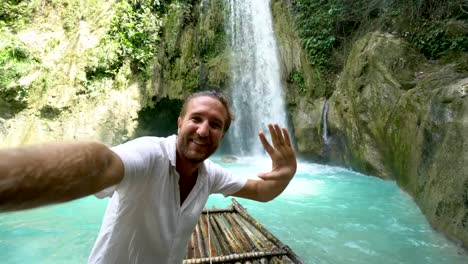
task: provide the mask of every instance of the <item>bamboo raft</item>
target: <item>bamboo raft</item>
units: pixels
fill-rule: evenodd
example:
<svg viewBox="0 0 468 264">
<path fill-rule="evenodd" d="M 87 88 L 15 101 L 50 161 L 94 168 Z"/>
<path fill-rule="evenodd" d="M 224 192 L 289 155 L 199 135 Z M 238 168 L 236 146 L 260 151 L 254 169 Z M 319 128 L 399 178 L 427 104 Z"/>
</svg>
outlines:
<svg viewBox="0 0 468 264">
<path fill-rule="evenodd" d="M 232 205 L 225 209 L 216 209 L 204 210 L 195 228 L 187 245 L 186 259 L 184 260 L 183 264 L 206 263 L 231 263 L 239 264 L 243 263 L 247 264 L 254 263 L 264 264 L 271 263 L 303 263 L 297 255 L 292 250 L 273 235 L 257 221 L 248 214 L 245 208 L 232 198 Z"/>
</svg>

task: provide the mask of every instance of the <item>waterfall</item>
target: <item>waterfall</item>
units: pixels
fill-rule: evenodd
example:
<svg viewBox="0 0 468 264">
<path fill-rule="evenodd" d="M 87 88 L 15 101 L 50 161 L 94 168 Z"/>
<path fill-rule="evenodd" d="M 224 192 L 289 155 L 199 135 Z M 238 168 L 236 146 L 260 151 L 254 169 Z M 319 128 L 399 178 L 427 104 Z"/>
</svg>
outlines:
<svg viewBox="0 0 468 264">
<path fill-rule="evenodd" d="M 323 106 L 322 115 L 322 138 L 324 139 L 324 143 L 327 144 L 328 144 L 328 139 L 327 122 L 328 105 L 328 101 L 325 101 Z"/>
<path fill-rule="evenodd" d="M 226 27 L 230 38 L 230 47 L 232 51 L 232 62 L 231 69 L 232 73 L 231 96 L 236 115 L 236 119 L 227 135 L 232 153 L 238 155 L 258 155 L 263 152 L 263 148 L 258 137 L 258 131 L 262 130 L 269 135 L 267 124 L 271 122 L 286 127 L 287 122 L 284 98 L 280 78 L 280 71 L 276 41 L 273 30 L 269 0 L 229 0 L 229 22 Z"/>
</svg>

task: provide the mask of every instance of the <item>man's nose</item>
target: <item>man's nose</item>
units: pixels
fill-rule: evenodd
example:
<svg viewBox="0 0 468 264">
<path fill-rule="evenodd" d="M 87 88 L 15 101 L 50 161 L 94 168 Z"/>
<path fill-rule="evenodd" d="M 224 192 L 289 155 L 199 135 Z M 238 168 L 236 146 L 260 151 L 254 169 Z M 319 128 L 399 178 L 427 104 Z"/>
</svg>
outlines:
<svg viewBox="0 0 468 264">
<path fill-rule="evenodd" d="M 205 137 L 209 135 L 209 124 L 206 120 L 205 122 L 202 122 L 199 126 L 197 130 L 197 134 L 201 137 Z"/>
</svg>

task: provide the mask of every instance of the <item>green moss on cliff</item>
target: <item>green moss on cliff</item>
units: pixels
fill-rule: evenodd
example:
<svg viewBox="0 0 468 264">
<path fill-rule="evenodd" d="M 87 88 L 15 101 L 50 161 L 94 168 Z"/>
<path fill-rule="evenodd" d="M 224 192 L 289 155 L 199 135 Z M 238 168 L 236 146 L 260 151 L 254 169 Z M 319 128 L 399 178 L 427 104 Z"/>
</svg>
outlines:
<svg viewBox="0 0 468 264">
<path fill-rule="evenodd" d="M 42 1 L 40 0 L 25 1 L 9 0 L 4 0 L 0 2 L 0 28 L 7 27 L 17 30 L 22 28 L 26 25 L 32 22 L 34 15 L 36 11 L 39 7 Z"/>
<path fill-rule="evenodd" d="M 450 64 L 427 60 L 413 46 L 397 36 L 387 33 L 375 32 L 368 34 L 354 45 L 334 94 L 330 100 L 330 110 L 328 124 L 333 137 L 338 137 L 344 148 L 331 150 L 342 156 L 343 163 L 360 171 L 386 178 L 395 179 L 400 186 L 411 194 L 433 225 L 445 231 L 450 237 L 462 240 L 466 246 L 468 242 L 468 230 L 463 225 L 468 206 L 465 206 L 463 195 L 466 191 L 462 186 L 468 182 L 466 172 L 466 157 L 465 144 L 461 137 L 466 131 L 466 93 L 463 87 L 467 80 L 467 72 L 462 72 L 457 66 L 464 61 L 463 55 Z"/>
<path fill-rule="evenodd" d="M 229 63 L 231 60 L 231 52 L 227 47 L 227 36 L 225 30 L 225 19 L 226 13 L 224 9 L 224 1 L 216 0 L 210 2 L 209 6 L 205 7 L 207 9 L 201 14 L 200 28 L 196 37 L 198 41 L 198 49 L 199 57 L 202 61 L 201 68 L 200 85 L 202 88 L 223 89 L 229 81 L 230 72 Z"/>
<path fill-rule="evenodd" d="M 356 38 L 371 30 L 378 30 L 395 34 L 407 39 L 412 45 L 428 58 L 436 59 L 450 52 L 468 52 L 468 3 L 463 0 L 437 1 L 427 0 L 421 1 L 417 0 L 407 1 L 377 1 L 365 0 L 353 1 L 335 0 L 331 1 L 321 0 L 292 0 L 292 6 L 295 16 L 295 25 L 298 31 L 304 48 L 312 65 L 319 69 L 319 75 L 323 81 L 331 80 L 331 84 L 325 86 L 332 90 L 335 79 L 334 73 L 338 73 L 342 68 L 350 48 L 349 43 L 353 43 Z"/>
<path fill-rule="evenodd" d="M 294 71 L 289 74 L 288 82 L 295 85 L 297 88 L 300 94 L 301 94 L 305 93 L 306 89 L 306 85 L 303 73 L 298 71 Z"/>
<path fill-rule="evenodd" d="M 40 60 L 35 52 L 19 39 L 5 31 L 0 30 L 0 37 L 2 41 L 0 45 L 0 117 L 9 117 L 26 108 L 31 84 L 23 79 L 34 71 L 38 71 Z"/>
<path fill-rule="evenodd" d="M 147 40 L 158 36 L 157 28 L 147 21 L 157 15 L 143 9 L 147 3 L 159 5 L 158 1 L 146 1 L 54 0 L 50 1 L 3 1 L 0 5 L 8 9 L 0 9 L 0 87 L 0 117 L 2 121 L 1 145 L 12 145 L 75 137 L 79 138 L 90 137 L 110 143 L 121 138 L 112 134 L 121 130 L 132 134 L 135 121 L 133 117 L 134 109 L 147 102 L 148 94 L 144 76 L 151 72 L 154 50 L 148 50 Z M 122 36 L 111 36 L 113 26 L 122 28 Z M 118 8 L 131 2 L 131 9 L 137 13 Z M 15 21 L 5 16 L 5 12 L 14 15 Z M 7 5 L 14 2 L 17 6 Z M 24 8 L 15 13 L 19 7 Z"/>
<path fill-rule="evenodd" d="M 225 88 L 229 80 L 231 72 L 230 73 L 229 62 L 231 59 L 231 53 L 227 48 L 222 54 L 218 54 L 214 57 L 208 59 L 206 63 L 205 70 L 206 79 L 204 84 L 205 88 L 215 89 L 219 90 Z"/>
<path fill-rule="evenodd" d="M 97 52 L 97 59 L 87 67 L 86 73 L 88 80 L 96 78 L 109 77 L 113 77 L 126 60 L 130 61 L 130 65 L 133 73 L 142 75 L 143 78 L 147 78 L 150 70 L 151 62 L 155 55 L 159 42 L 159 33 L 161 22 L 159 10 L 161 9 L 159 2 L 149 1 L 139 1 L 135 2 L 129 1 L 120 1 L 116 7 L 116 11 L 107 34 L 106 38 L 102 39 L 100 45 L 100 52 Z"/>
<path fill-rule="evenodd" d="M 195 23 L 194 18 L 198 13 L 193 14 L 192 11 L 196 12 L 196 8 L 187 4 L 177 2 L 169 6 L 168 12 L 165 16 L 163 22 L 163 37 L 164 41 L 161 46 L 160 55 L 162 62 L 163 79 L 168 85 L 167 90 L 173 92 L 173 94 L 184 93 L 181 91 L 193 91 L 197 89 L 198 85 L 198 81 L 197 63 L 195 53 L 194 38 L 193 38 Z"/>
<path fill-rule="evenodd" d="M 208 62 L 209 59 L 214 58 L 223 53 L 226 47 L 227 39 L 225 31 L 225 22 L 224 18 L 225 14 L 224 7 L 224 2 L 219 0 L 213 0 L 215 1 L 210 1 L 209 5 L 201 14 L 198 33 L 196 37 L 198 40 L 198 49 L 199 55 L 203 62 Z"/>
<path fill-rule="evenodd" d="M 105 89 L 118 88 L 129 84 L 129 79 L 139 78 L 142 87 L 147 87 L 144 83 L 151 74 L 151 63 L 155 55 L 159 37 L 161 4 L 157 1 L 135 1 L 103 2 L 99 0 L 82 0 L 78 1 L 62 0 L 52 1 L 7 1 L 1 3 L 0 22 L 2 39 L 0 50 L 2 57 L 2 74 L 0 82 L 9 107 L 18 112 L 25 108 L 26 104 L 45 104 L 45 97 L 55 93 L 55 89 L 61 89 L 68 85 L 72 86 L 66 92 L 60 91 L 59 94 L 75 94 L 79 96 L 85 95 L 89 98 L 99 97 Z M 19 54 L 19 48 L 30 54 L 37 53 L 34 58 L 30 57 L 18 60 L 10 56 L 11 50 L 17 50 L 12 53 Z M 130 71 L 126 71 L 129 65 Z M 37 47 L 37 52 L 33 51 Z"/>
<path fill-rule="evenodd" d="M 205 88 L 214 88 L 223 89 L 228 77 L 228 70 L 229 54 L 226 50 L 226 37 L 224 27 L 224 2 L 220 0 L 207 1 L 201 8 L 197 3 L 192 5 L 180 1 L 172 4 L 168 8 L 168 12 L 165 16 L 163 23 L 163 42 L 158 56 L 160 65 L 160 73 L 162 85 L 169 95 L 174 98 L 180 98 L 192 92 Z"/>
</svg>

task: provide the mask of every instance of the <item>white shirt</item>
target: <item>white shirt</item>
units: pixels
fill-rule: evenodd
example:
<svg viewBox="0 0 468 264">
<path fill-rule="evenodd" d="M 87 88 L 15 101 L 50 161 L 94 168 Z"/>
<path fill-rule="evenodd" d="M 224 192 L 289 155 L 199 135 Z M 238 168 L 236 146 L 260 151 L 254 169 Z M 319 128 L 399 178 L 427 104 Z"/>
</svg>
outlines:
<svg viewBox="0 0 468 264">
<path fill-rule="evenodd" d="M 176 156 L 176 135 L 167 138 L 143 137 L 112 148 L 120 157 L 124 163 L 125 175 L 122 181 L 117 185 L 104 190 L 95 195 L 99 197 L 113 195 L 106 210 L 100 232 L 90 255 L 88 263 L 182 263 L 185 256 L 187 243 L 208 198 L 210 193 L 221 193 L 227 196 L 239 191 L 245 184 L 246 179 L 234 176 L 219 166 L 207 160 L 201 165 L 196 183 L 181 207 L 178 181 L 180 177 L 175 168 Z"/>
</svg>

